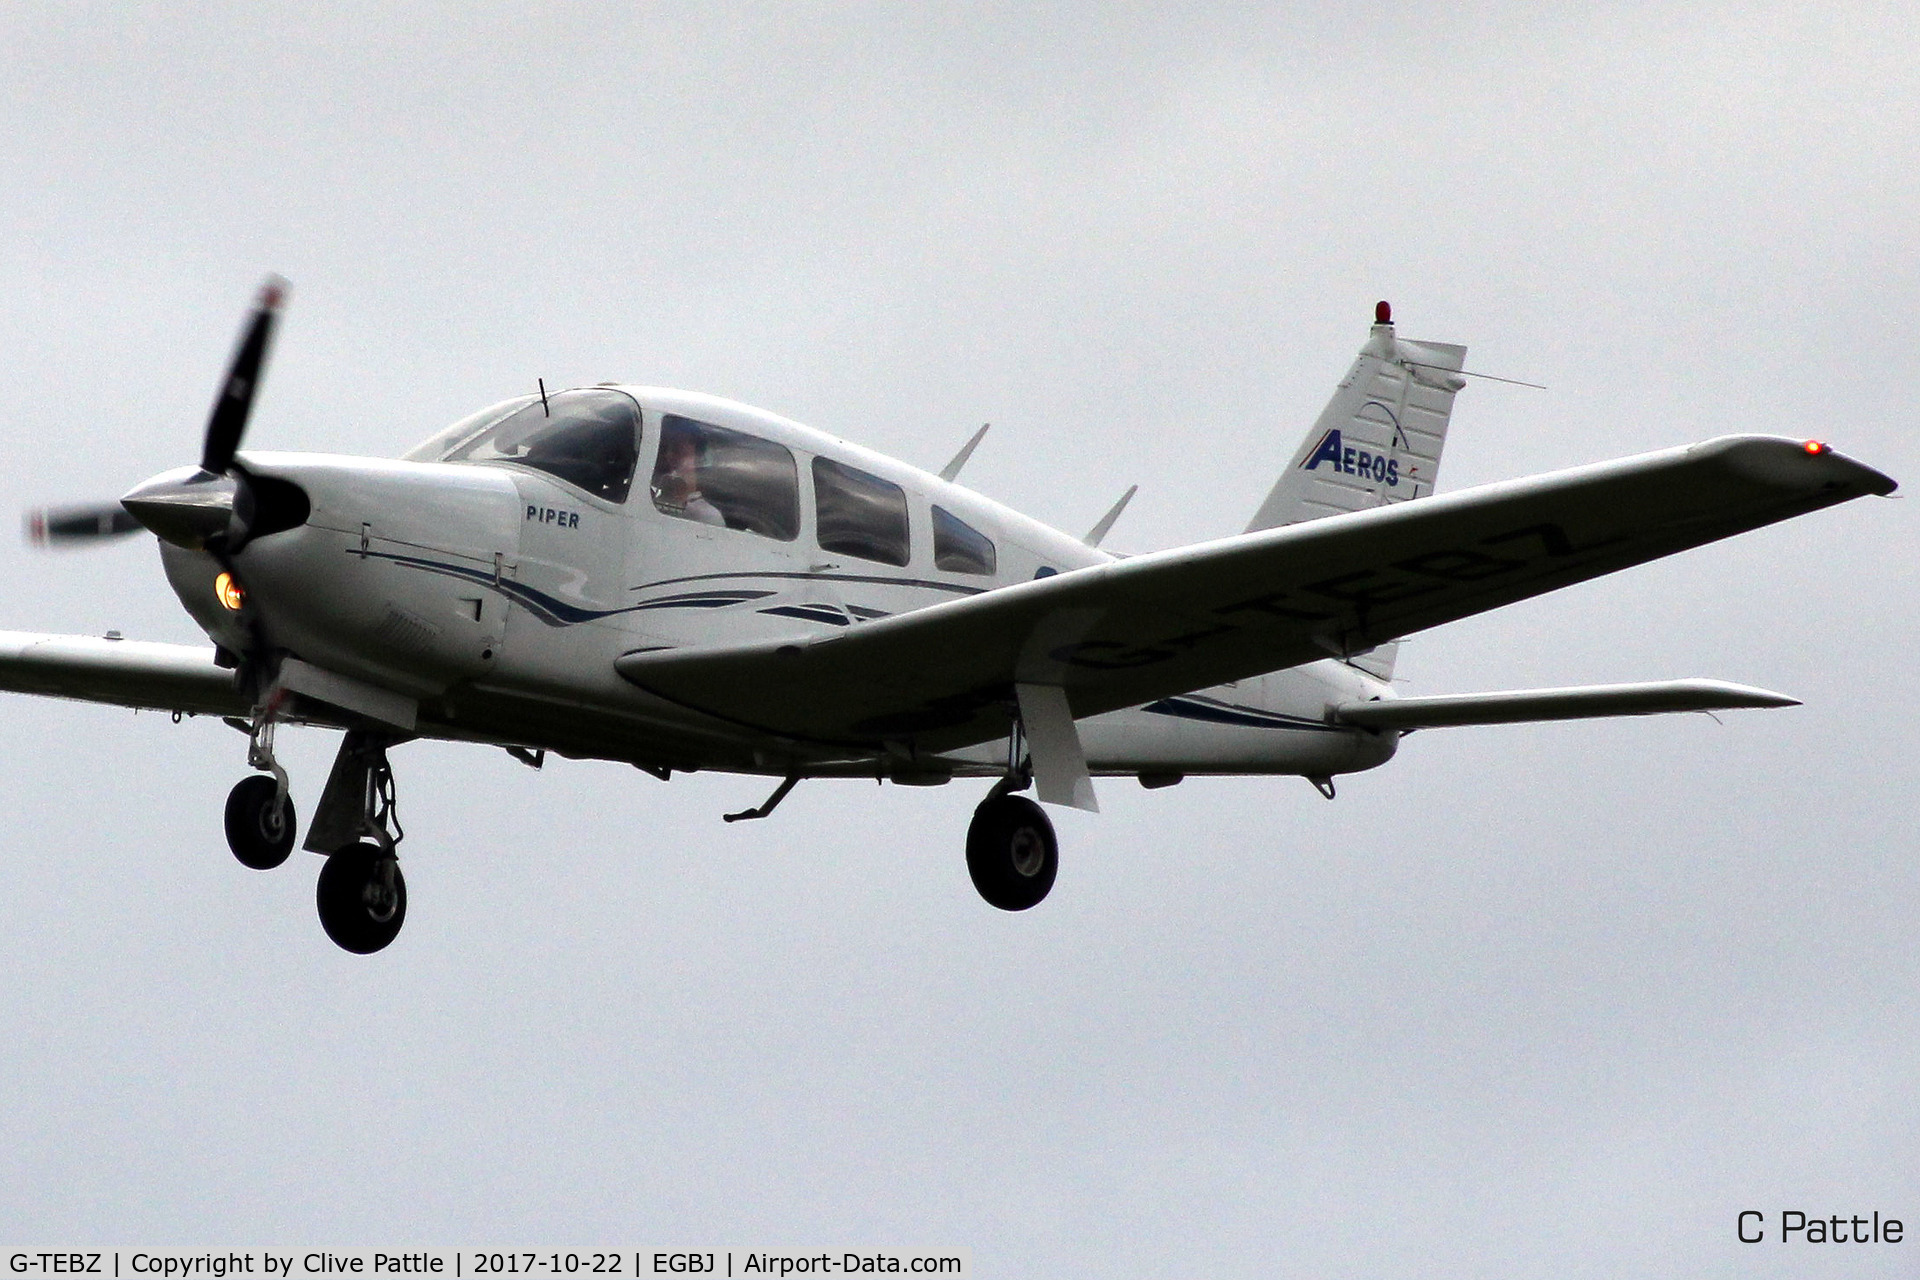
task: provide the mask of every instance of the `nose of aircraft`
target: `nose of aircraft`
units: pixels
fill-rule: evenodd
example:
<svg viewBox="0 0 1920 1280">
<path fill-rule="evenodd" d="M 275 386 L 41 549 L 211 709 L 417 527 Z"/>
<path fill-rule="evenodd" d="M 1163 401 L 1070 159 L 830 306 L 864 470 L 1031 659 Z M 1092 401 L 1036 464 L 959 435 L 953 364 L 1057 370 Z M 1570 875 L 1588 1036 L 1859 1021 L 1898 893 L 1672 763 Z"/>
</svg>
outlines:
<svg viewBox="0 0 1920 1280">
<path fill-rule="evenodd" d="M 199 467 L 182 467 L 155 476 L 121 497 L 121 505 L 142 525 L 165 541 L 187 549 L 202 549 L 211 538 L 226 534 L 233 523 L 238 486 L 232 475 L 211 473 Z"/>
</svg>

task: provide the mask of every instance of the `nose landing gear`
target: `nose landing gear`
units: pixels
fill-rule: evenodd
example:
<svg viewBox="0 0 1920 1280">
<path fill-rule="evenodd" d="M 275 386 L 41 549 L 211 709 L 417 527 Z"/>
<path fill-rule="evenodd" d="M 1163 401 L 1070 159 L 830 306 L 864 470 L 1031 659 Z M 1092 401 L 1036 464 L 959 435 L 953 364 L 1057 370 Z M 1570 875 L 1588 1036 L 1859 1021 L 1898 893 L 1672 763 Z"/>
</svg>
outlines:
<svg viewBox="0 0 1920 1280">
<path fill-rule="evenodd" d="M 225 809 L 225 828 L 230 847 L 238 861 L 254 870 L 270 870 L 283 864 L 293 848 L 296 822 L 294 805 L 273 778 L 256 775 L 242 779 L 230 792 Z"/>
<path fill-rule="evenodd" d="M 293 847 L 296 819 L 294 807 L 288 793 L 288 775 L 273 754 L 274 723 L 272 706 L 258 710 L 250 727 L 248 761 L 253 768 L 271 771 L 271 777 L 255 775 L 243 779 L 230 791 L 225 810 L 225 828 L 230 848 L 239 862 L 254 870 L 268 870 L 283 864 Z"/>
</svg>

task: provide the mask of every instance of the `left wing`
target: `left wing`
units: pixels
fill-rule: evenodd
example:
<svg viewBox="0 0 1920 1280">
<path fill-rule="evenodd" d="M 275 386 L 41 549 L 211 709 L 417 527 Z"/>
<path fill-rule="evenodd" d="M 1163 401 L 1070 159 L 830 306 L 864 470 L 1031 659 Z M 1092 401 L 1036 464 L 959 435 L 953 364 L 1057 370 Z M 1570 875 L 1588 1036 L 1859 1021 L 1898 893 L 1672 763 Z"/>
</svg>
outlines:
<svg viewBox="0 0 1920 1280">
<path fill-rule="evenodd" d="M 1094 715 L 1334 655 L 1355 654 L 1395 638 L 1864 495 L 1892 492 L 1892 479 L 1818 445 L 1747 435 L 1376 508 L 1103 564 L 852 627 L 831 636 L 734 647 L 631 652 L 615 662 L 620 675 L 657 696 L 743 726 L 815 742 L 869 749 L 891 740 L 937 751 L 1005 734 L 1018 684 L 1059 687 L 1076 718 Z"/>
<path fill-rule="evenodd" d="M 213 648 L 84 636 L 0 632 L 0 689 L 149 709 L 227 716 L 248 716 L 249 700 L 235 689 L 234 672 L 215 665 Z"/>
</svg>

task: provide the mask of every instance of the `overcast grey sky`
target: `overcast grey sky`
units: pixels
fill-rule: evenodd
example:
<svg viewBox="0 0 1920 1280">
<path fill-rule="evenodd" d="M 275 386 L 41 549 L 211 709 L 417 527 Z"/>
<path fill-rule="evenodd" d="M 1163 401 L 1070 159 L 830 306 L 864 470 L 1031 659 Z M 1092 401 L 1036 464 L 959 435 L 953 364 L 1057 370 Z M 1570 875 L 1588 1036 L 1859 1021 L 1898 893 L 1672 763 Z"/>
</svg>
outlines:
<svg viewBox="0 0 1920 1280">
<path fill-rule="evenodd" d="M 766 823 L 723 826 L 764 784 L 558 761 L 536 775 L 497 751 L 420 743 L 396 750 L 412 906 L 400 942 L 372 960 L 336 951 L 313 919 L 313 858 L 257 875 L 225 852 L 219 813 L 245 744 L 224 726 L 11 696 L 0 705 L 7 802 L 0 830 L 0 1224 L 33 1240 L 141 1244 L 969 1246 L 982 1276 L 1913 1275 L 1920 1250 L 1920 869 L 1916 869 L 1915 516 L 1898 500 L 1859 502 L 1416 638 L 1399 661 L 1410 694 L 1703 675 L 1761 684 L 1805 699 L 1786 712 L 1424 733 L 1327 804 L 1300 780 L 1197 780 L 1164 792 L 1104 782 L 1102 815 L 1058 814 L 1064 868 L 1044 908 L 1010 918 L 976 899 L 960 851 L 978 784 L 931 790 L 811 783 Z M 1914 405 L 1920 162 L 1912 10 L 1898 5 L 1020 5 L 7 5 L 0 98 L 0 508 L 107 496 L 191 459 L 250 290 L 271 269 L 295 287 L 250 444 L 393 455 L 478 405 L 546 383 L 659 382 L 735 396 L 932 467 L 991 419 L 970 483 L 1077 534 L 1131 482 L 1143 487 L 1109 544 L 1140 551 L 1238 531 L 1390 297 L 1406 336 L 1470 344 L 1469 367 L 1552 388 L 1475 384 L 1459 399 L 1442 484 L 1453 488 L 1740 431 L 1817 436 L 1911 484 L 1920 480 Z M 145 541 L 55 558 L 0 546 L 1 627 L 199 641 Z M 1733 1220 L 1745 1209 L 1901 1215 L 1914 1237 L 1897 1248 L 1739 1246 Z M 303 814 L 319 794 L 333 736 L 285 734 Z"/>
</svg>

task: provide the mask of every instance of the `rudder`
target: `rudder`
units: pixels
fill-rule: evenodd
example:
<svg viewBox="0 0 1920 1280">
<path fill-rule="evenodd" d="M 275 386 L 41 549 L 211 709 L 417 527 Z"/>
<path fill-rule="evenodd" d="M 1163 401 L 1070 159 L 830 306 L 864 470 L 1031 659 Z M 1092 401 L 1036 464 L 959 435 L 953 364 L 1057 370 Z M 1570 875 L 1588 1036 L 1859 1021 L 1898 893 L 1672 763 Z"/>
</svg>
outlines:
<svg viewBox="0 0 1920 1280">
<path fill-rule="evenodd" d="M 1380 302 L 1368 342 L 1291 461 L 1247 527 L 1247 533 L 1426 496 L 1433 491 L 1455 393 L 1466 384 L 1458 373 L 1464 364 L 1465 346 L 1400 340 L 1396 337 L 1388 303 Z"/>
</svg>

